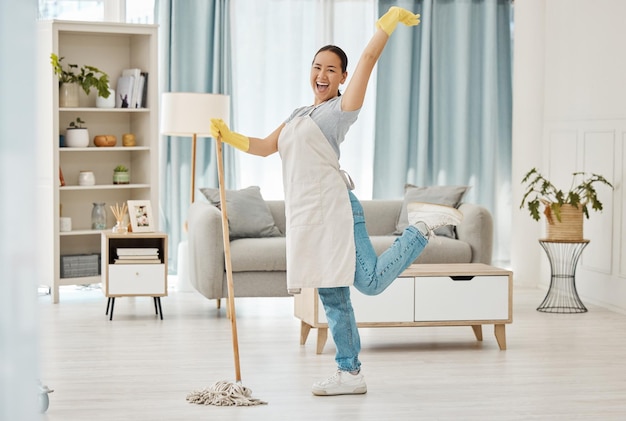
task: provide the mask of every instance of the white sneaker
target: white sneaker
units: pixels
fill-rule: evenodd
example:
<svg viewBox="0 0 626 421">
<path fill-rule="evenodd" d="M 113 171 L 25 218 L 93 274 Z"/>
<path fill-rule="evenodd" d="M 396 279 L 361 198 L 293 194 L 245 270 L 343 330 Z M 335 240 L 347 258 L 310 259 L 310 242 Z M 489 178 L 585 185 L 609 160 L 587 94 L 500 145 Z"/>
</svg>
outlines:
<svg viewBox="0 0 626 421">
<path fill-rule="evenodd" d="M 426 226 L 428 233 L 428 237 L 432 236 L 434 230 L 440 227 L 448 225 L 457 225 L 463 220 L 463 214 L 455 208 L 447 206 L 418 202 L 412 202 L 407 205 L 408 219 L 410 224 L 418 227 L 422 224 Z"/>
<path fill-rule="evenodd" d="M 355 374 L 345 371 L 338 370 L 335 374 L 328 379 L 314 383 L 312 387 L 312 394 L 320 396 L 345 395 L 348 394 L 364 394 L 367 392 L 367 388 L 364 377 L 361 373 Z"/>
</svg>

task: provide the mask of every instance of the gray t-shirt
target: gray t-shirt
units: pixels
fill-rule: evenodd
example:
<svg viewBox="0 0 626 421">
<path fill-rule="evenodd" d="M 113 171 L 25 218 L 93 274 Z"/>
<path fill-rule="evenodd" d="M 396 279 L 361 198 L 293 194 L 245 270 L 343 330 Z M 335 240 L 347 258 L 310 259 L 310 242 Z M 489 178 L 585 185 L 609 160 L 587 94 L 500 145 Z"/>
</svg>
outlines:
<svg viewBox="0 0 626 421">
<path fill-rule="evenodd" d="M 315 106 L 314 105 L 297 108 L 285 122 L 286 123 L 290 122 L 293 118 L 304 116 L 308 114 L 318 126 L 334 150 L 339 160 L 340 154 L 340 145 L 344 140 L 349 127 L 357 120 L 360 109 L 353 111 L 343 111 L 341 108 L 341 95 Z"/>
</svg>

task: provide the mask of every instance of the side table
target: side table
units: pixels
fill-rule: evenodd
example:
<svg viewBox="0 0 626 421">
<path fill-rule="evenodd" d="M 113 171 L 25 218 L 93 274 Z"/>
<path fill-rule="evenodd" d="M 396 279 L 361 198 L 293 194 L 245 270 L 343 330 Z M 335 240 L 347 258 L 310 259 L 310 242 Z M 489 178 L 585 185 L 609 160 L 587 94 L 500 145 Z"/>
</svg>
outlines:
<svg viewBox="0 0 626 421">
<path fill-rule="evenodd" d="M 575 277 L 576 267 L 583 250 L 588 244 L 590 240 L 570 241 L 561 240 L 557 241 L 544 239 L 540 239 L 539 243 L 545 251 L 549 260 L 551 269 L 551 279 L 549 288 L 546 296 L 543 301 L 537 309 L 537 311 L 553 313 L 583 313 L 588 311 L 580 299 L 576 290 Z"/>
<path fill-rule="evenodd" d="M 153 297 L 156 315 L 163 321 L 163 314 L 161 304 L 161 297 L 167 296 L 167 233 L 129 233 L 119 234 L 104 230 L 101 235 L 102 243 L 102 255 L 101 264 L 104 295 L 108 298 L 106 313 L 112 321 L 116 297 L 143 296 Z"/>
</svg>

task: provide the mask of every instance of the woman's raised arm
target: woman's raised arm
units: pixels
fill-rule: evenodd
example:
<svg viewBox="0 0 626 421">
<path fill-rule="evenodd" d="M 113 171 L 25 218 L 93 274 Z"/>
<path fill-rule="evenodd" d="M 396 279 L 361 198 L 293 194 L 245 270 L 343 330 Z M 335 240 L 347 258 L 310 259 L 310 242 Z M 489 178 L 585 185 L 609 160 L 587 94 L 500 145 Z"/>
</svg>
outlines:
<svg viewBox="0 0 626 421">
<path fill-rule="evenodd" d="M 395 29 L 398 23 L 402 23 L 408 26 L 414 26 L 419 24 L 420 20 L 420 16 L 400 7 L 392 6 L 389 11 L 376 22 L 377 29 L 362 53 L 353 75 L 342 97 L 342 109 L 345 111 L 353 111 L 358 109 L 362 106 L 370 76 L 374 66 L 378 60 L 386 44 L 389 37 Z"/>
</svg>

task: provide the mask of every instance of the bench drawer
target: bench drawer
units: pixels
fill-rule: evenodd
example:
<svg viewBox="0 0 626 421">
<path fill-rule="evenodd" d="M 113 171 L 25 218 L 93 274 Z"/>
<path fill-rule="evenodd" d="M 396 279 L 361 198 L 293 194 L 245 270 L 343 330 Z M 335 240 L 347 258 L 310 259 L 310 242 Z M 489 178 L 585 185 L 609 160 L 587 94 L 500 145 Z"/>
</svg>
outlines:
<svg viewBox="0 0 626 421">
<path fill-rule="evenodd" d="M 378 295 L 372 296 L 364 295 L 353 287 L 351 289 L 351 299 L 353 306 L 357 323 L 390 322 L 413 322 L 414 296 L 414 282 L 413 278 L 398 278 L 384 291 Z"/>
<path fill-rule="evenodd" d="M 468 321 L 491 320 L 509 320 L 509 276 L 483 276 L 451 277 L 441 276 L 443 277 L 415 277 L 415 321 L 457 321 L 464 320 Z"/>
</svg>

